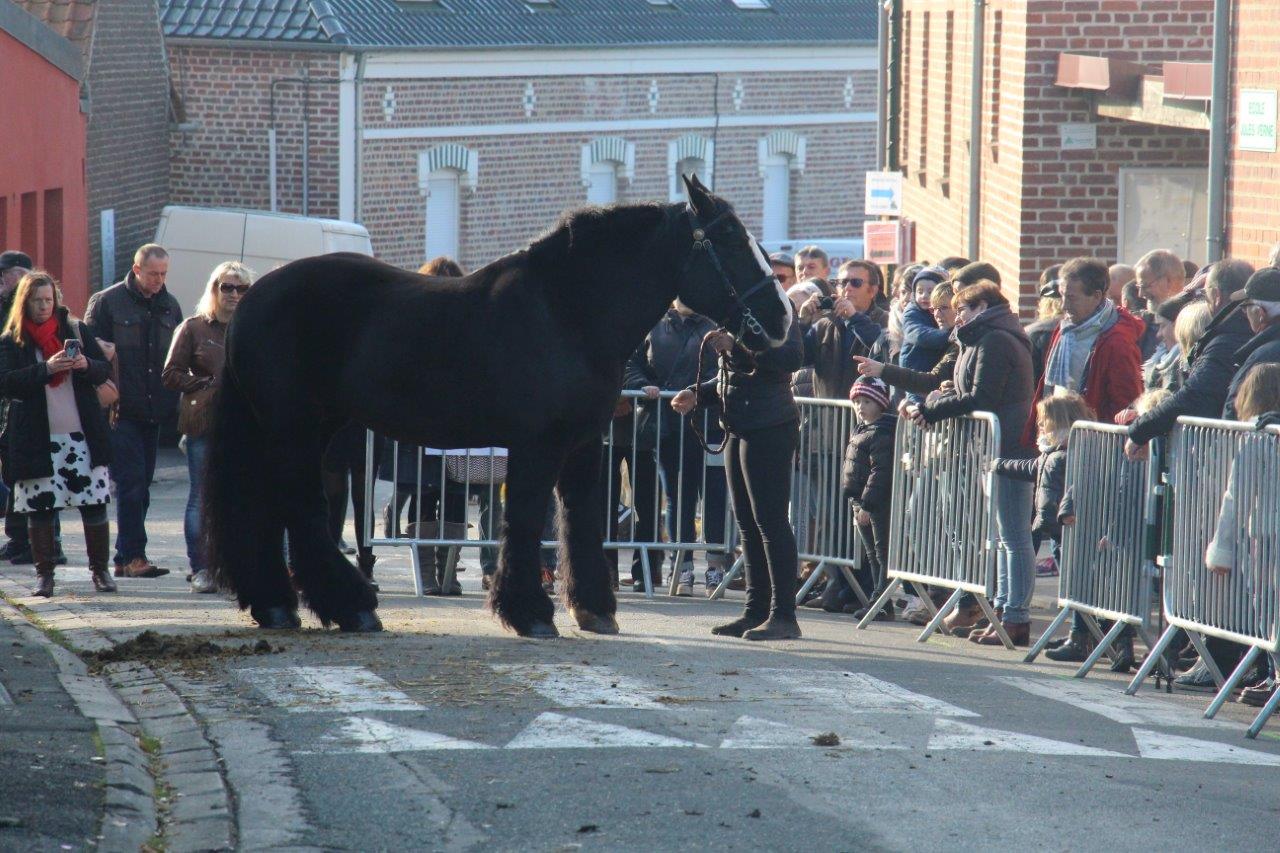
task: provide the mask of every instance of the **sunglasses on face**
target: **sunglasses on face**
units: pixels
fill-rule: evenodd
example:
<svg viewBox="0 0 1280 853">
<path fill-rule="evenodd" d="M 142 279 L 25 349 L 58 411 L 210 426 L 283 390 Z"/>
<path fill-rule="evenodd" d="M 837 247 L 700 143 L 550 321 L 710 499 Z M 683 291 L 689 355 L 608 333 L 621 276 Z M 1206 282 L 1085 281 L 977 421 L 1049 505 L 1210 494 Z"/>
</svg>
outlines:
<svg viewBox="0 0 1280 853">
<path fill-rule="evenodd" d="M 243 295 L 250 289 L 250 285 L 242 284 L 237 284 L 228 282 L 224 282 L 219 284 L 219 290 L 223 293 L 232 293 L 232 292 Z"/>
<path fill-rule="evenodd" d="M 855 289 L 861 288 L 867 281 L 861 278 L 841 278 L 831 280 L 830 279 L 829 284 L 840 287 L 849 287 Z"/>
</svg>

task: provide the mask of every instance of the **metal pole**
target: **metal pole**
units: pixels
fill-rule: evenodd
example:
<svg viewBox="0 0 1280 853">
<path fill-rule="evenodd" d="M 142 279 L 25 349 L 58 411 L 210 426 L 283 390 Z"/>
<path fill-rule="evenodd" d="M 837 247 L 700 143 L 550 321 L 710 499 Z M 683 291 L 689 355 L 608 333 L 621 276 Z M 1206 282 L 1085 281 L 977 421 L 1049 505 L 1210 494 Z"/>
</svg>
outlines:
<svg viewBox="0 0 1280 853">
<path fill-rule="evenodd" d="M 277 189 L 277 145 L 276 130 L 273 125 L 268 131 L 269 161 L 269 186 L 270 208 L 271 212 L 277 212 L 278 208 Z"/>
<path fill-rule="evenodd" d="M 968 211 L 968 258 L 976 260 L 980 255 L 982 131 L 982 107 L 984 60 L 985 0 L 974 0 L 971 51 L 972 56 L 970 106 L 969 178 Z"/>
<path fill-rule="evenodd" d="M 1210 142 L 1208 180 L 1208 216 L 1206 250 L 1206 263 L 1216 262 L 1224 256 L 1224 227 L 1226 200 L 1226 163 L 1228 140 L 1230 34 L 1231 0 L 1215 0 L 1213 24 L 1212 84 L 1210 107 Z"/>
<path fill-rule="evenodd" d="M 888 35 L 886 41 L 887 111 L 885 147 L 884 157 L 886 170 L 896 170 L 900 168 L 899 143 L 901 115 L 902 35 L 902 15 L 900 7 L 896 0 L 887 0 L 886 11 L 888 18 Z"/>
<path fill-rule="evenodd" d="M 303 216 L 309 215 L 309 86 L 310 82 L 308 69 L 303 74 L 303 102 L 302 155 L 302 208 L 301 212 Z"/>
</svg>

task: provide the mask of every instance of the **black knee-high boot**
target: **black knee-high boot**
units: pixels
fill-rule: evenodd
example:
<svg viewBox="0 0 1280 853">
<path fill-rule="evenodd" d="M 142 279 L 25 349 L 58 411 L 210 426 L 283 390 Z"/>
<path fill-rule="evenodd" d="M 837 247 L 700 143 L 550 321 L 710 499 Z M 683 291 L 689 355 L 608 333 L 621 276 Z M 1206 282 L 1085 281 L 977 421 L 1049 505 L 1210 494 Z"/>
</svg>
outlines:
<svg viewBox="0 0 1280 853">
<path fill-rule="evenodd" d="M 38 580 L 37 586 L 32 591 L 33 596 L 52 597 L 54 589 L 54 571 L 56 555 L 56 547 L 53 523 L 38 522 L 33 518 L 29 518 L 28 523 L 30 542 Z"/>
</svg>

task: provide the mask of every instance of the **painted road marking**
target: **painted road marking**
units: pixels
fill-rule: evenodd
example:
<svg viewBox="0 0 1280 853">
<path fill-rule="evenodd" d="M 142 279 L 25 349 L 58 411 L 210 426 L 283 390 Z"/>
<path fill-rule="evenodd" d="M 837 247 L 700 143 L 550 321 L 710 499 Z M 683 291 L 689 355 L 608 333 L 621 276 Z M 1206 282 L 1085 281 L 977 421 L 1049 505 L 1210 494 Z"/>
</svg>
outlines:
<svg viewBox="0 0 1280 853">
<path fill-rule="evenodd" d="M 10 707 L 15 706 L 11 696 L 3 684 L 0 684 L 0 707 Z"/>
<path fill-rule="evenodd" d="M 1138 697 L 1127 696 L 1112 685 L 1093 684 L 1073 679 L 1028 678 L 1011 676 L 993 676 L 995 680 L 1018 688 L 1026 692 L 1058 701 L 1105 717 L 1121 724 L 1232 729 L 1237 728 L 1227 723 L 1206 719 L 1194 710 L 1169 703 L 1154 696 Z"/>
<path fill-rule="evenodd" d="M 274 704 L 293 712 L 311 712 L 326 711 L 350 714 L 372 711 L 424 710 L 421 705 L 364 667 L 354 666 L 294 666 L 273 668 L 261 667 L 236 669 L 237 677 L 253 686 Z"/>
<path fill-rule="evenodd" d="M 335 749 L 318 750 L 324 752 L 385 753 L 469 749 L 493 749 L 494 747 L 478 742 L 454 738 L 443 734 L 401 726 L 376 719 L 356 716 L 343 721 L 339 735 L 327 736 L 326 740 L 343 740 L 343 745 Z"/>
<path fill-rule="evenodd" d="M 506 749 L 603 748 L 648 747 L 703 747 L 706 745 L 618 725 L 581 719 L 551 712 L 547 712 L 540 715 L 506 745 Z"/>
<path fill-rule="evenodd" d="M 1141 757 L 1162 760 L 1176 760 L 1266 766 L 1280 766 L 1280 756 L 1256 751 L 1218 742 L 1201 740 L 1138 728 L 1134 728 L 1133 732 Z"/>
<path fill-rule="evenodd" d="M 1076 755 L 1123 758 L 1130 758 L 1127 754 L 1020 733 L 991 729 L 944 718 L 938 718 L 935 723 L 935 730 L 927 746 L 931 750 L 999 751 L 1028 753 L 1040 755 Z"/>
<path fill-rule="evenodd" d="M 955 717 L 978 717 L 976 713 L 912 691 L 863 673 L 855 673 L 836 670 L 806 670 L 775 668 L 762 668 L 751 671 L 763 676 L 783 688 L 789 697 L 829 706 L 834 711 L 846 713 L 887 713 L 930 714 Z"/>
<path fill-rule="evenodd" d="M 809 748 L 814 746 L 814 738 L 821 734 L 834 733 L 840 737 L 839 747 L 864 750 L 909 749 L 909 745 L 865 726 L 858 726 L 847 721 L 839 721 L 831 728 L 811 731 L 802 729 L 794 725 L 743 715 L 736 720 L 727 736 L 718 746 L 724 749 L 760 749 Z"/>
<path fill-rule="evenodd" d="M 600 666 L 557 664 L 535 664 L 531 665 L 493 665 L 495 671 L 512 675 L 530 685 L 536 692 L 564 707 L 623 708 L 649 710 L 667 710 L 667 706 L 656 701 L 657 692 L 636 679 L 618 674 L 610 667 Z"/>
</svg>

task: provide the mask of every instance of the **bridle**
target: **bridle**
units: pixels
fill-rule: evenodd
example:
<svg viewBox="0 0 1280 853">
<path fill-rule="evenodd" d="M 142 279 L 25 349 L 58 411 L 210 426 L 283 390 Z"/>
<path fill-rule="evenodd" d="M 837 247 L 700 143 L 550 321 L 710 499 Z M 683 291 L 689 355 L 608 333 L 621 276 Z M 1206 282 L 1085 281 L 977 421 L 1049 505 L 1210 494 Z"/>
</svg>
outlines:
<svg viewBox="0 0 1280 853">
<path fill-rule="evenodd" d="M 705 252 L 725 289 L 733 299 L 739 316 L 738 339 L 747 330 L 762 338 L 766 337 L 763 327 L 747 305 L 745 300 L 764 288 L 772 284 L 776 285 L 776 277 L 770 272 L 743 292 L 739 292 L 725 271 L 709 235 L 712 229 L 729 215 L 729 211 L 722 212 L 705 225 L 700 225 L 696 212 L 687 203 L 684 212 L 691 226 L 692 244 L 682 272 L 686 274 L 701 251 Z M 717 448 L 710 447 L 696 418 L 691 417 L 689 423 L 698 442 L 708 454 L 716 455 L 722 452 L 727 444 L 728 432 Z M 727 370 L 727 357 L 721 356 L 719 363 L 720 384 L 724 386 Z M 699 349 L 697 363 L 700 374 L 708 338 L 704 337 Z M 701 383 L 695 383 L 696 409 L 701 407 L 702 399 Z M 731 313 L 721 321 L 720 329 L 727 329 L 733 312 L 731 308 Z"/>
<path fill-rule="evenodd" d="M 744 300 L 771 284 L 776 284 L 776 277 L 770 272 L 740 294 L 725 271 L 710 237 L 710 231 L 731 214 L 727 210 L 721 213 L 705 225 L 701 225 L 692 207 L 686 204 L 685 214 L 691 226 L 692 238 L 690 253 L 684 266 L 684 272 L 687 272 L 701 252 L 705 253 L 725 288 L 734 301 L 739 317 L 738 338 L 747 330 L 760 337 L 766 337 L 764 329 Z M 722 327 L 728 327 L 732 313 L 721 321 Z"/>
</svg>

